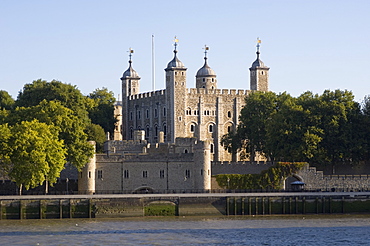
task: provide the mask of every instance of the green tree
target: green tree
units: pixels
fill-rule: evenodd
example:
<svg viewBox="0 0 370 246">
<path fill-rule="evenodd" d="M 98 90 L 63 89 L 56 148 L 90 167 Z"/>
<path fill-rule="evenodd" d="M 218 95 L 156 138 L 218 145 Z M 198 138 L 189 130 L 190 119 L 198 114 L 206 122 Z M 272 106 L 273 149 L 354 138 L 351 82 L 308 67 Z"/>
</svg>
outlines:
<svg viewBox="0 0 370 246">
<path fill-rule="evenodd" d="M 87 97 L 83 96 L 81 92 L 75 86 L 68 84 L 63 83 L 59 81 L 54 80 L 49 82 L 40 79 L 28 84 L 26 84 L 23 89 L 18 95 L 15 106 L 22 107 L 29 107 L 37 105 L 44 100 L 51 101 L 58 101 L 64 106 L 72 110 L 76 116 L 80 117 L 85 124 L 89 124 L 89 121 L 87 109 L 88 105 L 88 101 Z"/>
<path fill-rule="evenodd" d="M 89 160 L 89 158 L 93 156 L 94 148 L 88 142 L 88 135 L 85 133 L 86 125 L 80 117 L 76 116 L 72 110 L 63 106 L 60 101 L 49 101 L 43 100 L 41 103 L 35 106 L 26 107 L 18 107 L 12 114 L 9 121 L 13 125 L 15 125 L 23 120 L 26 121 L 31 121 L 34 119 L 55 127 L 55 132 L 60 139 L 63 140 L 67 150 L 67 158 L 66 160 L 80 170 Z"/>
<path fill-rule="evenodd" d="M 236 132 L 232 132 L 224 136 L 221 141 L 224 147 L 231 152 L 242 151 L 246 152 L 246 157 L 248 157 L 254 161 L 255 151 L 262 152 L 268 157 L 271 157 L 271 153 L 265 152 L 266 140 L 266 123 L 271 120 L 271 116 L 277 109 L 277 95 L 272 92 L 263 92 L 255 91 L 245 98 L 245 106 L 242 108 L 238 126 Z"/>
<path fill-rule="evenodd" d="M 13 98 L 11 97 L 9 93 L 3 90 L 0 90 L 0 109 L 4 109 L 9 110 L 13 108 L 15 102 Z"/>
<path fill-rule="evenodd" d="M 8 115 L 9 115 L 10 111 L 11 109 L 12 111 L 15 102 L 13 98 L 9 95 L 9 93 L 3 90 L 0 90 L 0 124 L 2 124 L 6 123 Z"/>
<path fill-rule="evenodd" d="M 57 130 L 52 126 L 34 120 L 32 121 L 23 121 L 10 128 L 11 135 L 8 139 L 8 145 L 12 148 L 9 154 L 9 163 L 11 166 L 9 174 L 10 178 L 17 183 L 21 191 L 23 186 L 27 189 L 41 185 L 45 180 L 51 184 L 55 183 L 61 172 L 64 167 L 66 150 L 64 148 L 63 141 L 59 140 L 57 136 Z"/>
<path fill-rule="evenodd" d="M 309 123 L 309 114 L 302 106 L 297 104 L 297 99 L 285 94 L 278 95 L 279 109 L 275 111 L 275 113 L 271 115 L 271 121 L 268 122 L 266 126 L 267 131 L 266 138 L 267 138 L 265 151 L 267 150 L 271 155 L 273 160 L 286 161 L 292 162 L 297 161 L 309 161 L 317 152 L 318 145 L 321 140 L 321 131 Z"/>
<path fill-rule="evenodd" d="M 89 110 L 89 116 L 92 122 L 93 123 L 99 125 L 103 128 L 105 132 L 109 132 L 113 136 L 114 129 L 116 121 L 114 114 L 114 108 L 115 98 L 113 92 L 108 90 L 106 87 L 101 89 L 96 89 L 94 92 L 90 93 L 88 97 L 93 100 L 93 104 Z"/>
<path fill-rule="evenodd" d="M 96 152 L 101 153 L 103 152 L 103 146 L 106 139 L 105 133 L 103 128 L 99 125 L 95 124 L 91 124 L 87 126 L 86 131 L 88 138 L 89 141 L 95 141 L 96 143 Z"/>
<path fill-rule="evenodd" d="M 11 135 L 10 129 L 7 124 L 0 124 L 0 175 L 4 177 L 8 175 L 9 170 L 10 156 L 11 149 L 9 145 L 9 139 Z"/>
</svg>

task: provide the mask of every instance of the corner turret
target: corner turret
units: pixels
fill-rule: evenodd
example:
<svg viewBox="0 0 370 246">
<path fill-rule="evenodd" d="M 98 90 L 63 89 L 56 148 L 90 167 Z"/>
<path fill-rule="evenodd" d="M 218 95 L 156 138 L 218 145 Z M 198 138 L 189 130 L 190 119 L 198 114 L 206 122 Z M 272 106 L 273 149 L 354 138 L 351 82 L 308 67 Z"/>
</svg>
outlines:
<svg viewBox="0 0 370 246">
<path fill-rule="evenodd" d="M 257 50 L 256 55 L 257 53 L 257 59 L 253 62 L 251 67 L 249 68 L 250 72 L 250 89 L 253 90 L 264 91 L 268 91 L 268 84 L 269 70 L 270 68 L 264 65 L 264 64 L 260 59 L 260 52 L 259 50 L 261 41 L 258 37 L 257 40 Z"/>
<path fill-rule="evenodd" d="M 207 64 L 207 52 L 209 49 L 209 47 L 205 46 L 205 54 L 204 59 L 205 61 L 203 67 L 199 69 L 196 75 L 196 88 L 216 89 L 217 89 L 217 85 L 216 74 L 212 68 Z"/>
</svg>

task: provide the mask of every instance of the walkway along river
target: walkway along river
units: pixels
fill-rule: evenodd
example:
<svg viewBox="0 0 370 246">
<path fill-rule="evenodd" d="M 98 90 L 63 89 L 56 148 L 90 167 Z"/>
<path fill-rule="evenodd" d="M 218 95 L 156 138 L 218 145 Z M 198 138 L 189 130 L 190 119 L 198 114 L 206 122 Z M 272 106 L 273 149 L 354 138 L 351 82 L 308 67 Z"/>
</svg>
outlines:
<svg viewBox="0 0 370 246">
<path fill-rule="evenodd" d="M 288 192 L 284 193 L 210 193 L 160 194 L 115 194 L 93 195 L 48 195 L 26 196 L 0 196 L 0 219 L 39 219 L 72 218 L 113 218 L 147 216 L 209 216 L 252 215 L 295 214 L 370 213 L 370 192 Z"/>
</svg>

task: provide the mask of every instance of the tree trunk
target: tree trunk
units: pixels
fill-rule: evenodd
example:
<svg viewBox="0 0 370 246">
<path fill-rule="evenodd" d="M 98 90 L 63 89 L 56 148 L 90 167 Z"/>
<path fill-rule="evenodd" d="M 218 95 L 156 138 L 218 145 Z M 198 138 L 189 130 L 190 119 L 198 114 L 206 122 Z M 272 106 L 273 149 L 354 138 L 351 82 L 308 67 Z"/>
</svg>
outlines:
<svg viewBox="0 0 370 246">
<path fill-rule="evenodd" d="M 19 195 L 22 195 L 22 189 L 23 185 L 21 184 L 20 183 L 19 190 Z"/>
<path fill-rule="evenodd" d="M 49 194 L 48 193 L 48 182 L 49 181 L 45 180 L 45 195 Z"/>
</svg>

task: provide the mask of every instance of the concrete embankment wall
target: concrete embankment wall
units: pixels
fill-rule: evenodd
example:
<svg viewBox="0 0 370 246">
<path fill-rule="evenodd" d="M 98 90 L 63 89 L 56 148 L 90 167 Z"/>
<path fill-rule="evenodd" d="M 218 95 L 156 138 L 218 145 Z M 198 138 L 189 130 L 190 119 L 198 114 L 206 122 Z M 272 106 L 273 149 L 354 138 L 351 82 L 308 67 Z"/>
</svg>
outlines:
<svg viewBox="0 0 370 246">
<path fill-rule="evenodd" d="M 370 213 L 370 192 L 303 192 L 301 193 L 243 193 L 183 194 L 175 194 L 113 195 L 35 196 L 6 196 L 0 197 L 0 219 L 39 219 L 72 218 L 112 218 L 154 216 L 200 216 L 245 215 L 300 214 L 358 213 Z"/>
</svg>

